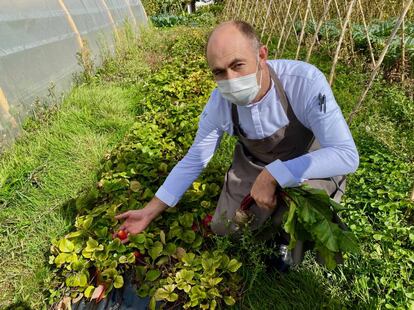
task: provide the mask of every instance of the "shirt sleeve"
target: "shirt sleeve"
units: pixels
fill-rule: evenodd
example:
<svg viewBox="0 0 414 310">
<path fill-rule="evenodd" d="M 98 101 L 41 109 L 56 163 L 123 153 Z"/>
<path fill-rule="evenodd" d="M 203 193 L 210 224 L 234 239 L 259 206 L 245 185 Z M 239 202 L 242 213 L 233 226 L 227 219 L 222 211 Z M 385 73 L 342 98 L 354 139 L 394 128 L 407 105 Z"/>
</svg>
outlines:
<svg viewBox="0 0 414 310">
<path fill-rule="evenodd" d="M 198 129 L 194 142 L 187 153 L 182 160 L 178 162 L 176 166 L 172 170 L 163 184 L 154 195 L 169 206 L 172 207 L 178 203 L 182 196 L 189 187 L 197 178 L 213 156 L 215 151 L 219 145 L 224 132 L 220 127 L 216 125 L 213 118 L 213 114 L 206 111 L 212 99 L 210 97 L 210 100 L 203 111 L 200 118 Z"/>
<path fill-rule="evenodd" d="M 298 118 L 307 128 L 311 130 L 321 145 L 320 149 L 287 161 L 276 160 L 265 167 L 282 187 L 292 187 L 297 186 L 305 180 L 319 178 L 324 178 L 348 174 L 354 172 L 357 168 L 359 164 L 359 156 L 349 128 L 335 99 L 331 89 L 324 75 L 319 70 L 315 78 L 301 94 L 308 94 L 302 100 L 301 106 L 294 110 Z M 320 94 L 326 96 L 326 110 L 321 109 L 319 98 Z M 296 98 L 293 100 L 298 100 L 301 98 Z"/>
</svg>

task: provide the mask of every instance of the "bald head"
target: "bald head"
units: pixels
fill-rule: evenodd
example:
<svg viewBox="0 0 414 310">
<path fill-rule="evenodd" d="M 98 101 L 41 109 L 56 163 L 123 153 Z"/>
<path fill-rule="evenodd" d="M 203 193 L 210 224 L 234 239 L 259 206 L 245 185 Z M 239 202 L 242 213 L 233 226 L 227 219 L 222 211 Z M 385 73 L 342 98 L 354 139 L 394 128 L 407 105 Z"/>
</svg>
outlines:
<svg viewBox="0 0 414 310">
<path fill-rule="evenodd" d="M 224 39 L 228 39 L 231 35 L 235 34 L 240 35 L 250 42 L 251 47 L 256 51 L 260 48 L 261 44 L 259 39 L 253 27 L 249 23 L 242 21 L 227 21 L 229 22 L 224 22 L 218 25 L 210 34 L 208 39 L 207 46 L 206 50 L 208 51 L 209 46 L 211 42 L 215 46 L 220 38 Z"/>
<path fill-rule="evenodd" d="M 206 55 L 207 61 L 214 78 L 217 82 L 221 80 L 230 80 L 256 73 L 257 82 L 260 86 L 260 90 L 253 102 L 255 102 L 262 98 L 270 86 L 270 79 L 266 61 L 268 53 L 266 46 L 261 45 L 259 40 L 253 28 L 248 23 L 240 21 L 230 21 L 218 25 L 212 32 L 209 37 L 206 48 Z"/>
<path fill-rule="evenodd" d="M 254 29 L 248 23 L 240 21 L 232 21 L 219 24 L 210 35 L 206 49 L 206 55 L 209 66 L 216 80 L 227 79 L 238 77 L 257 71 L 258 62 L 260 56 L 264 61 L 268 54 L 264 52 L 264 48 L 260 43 Z"/>
</svg>

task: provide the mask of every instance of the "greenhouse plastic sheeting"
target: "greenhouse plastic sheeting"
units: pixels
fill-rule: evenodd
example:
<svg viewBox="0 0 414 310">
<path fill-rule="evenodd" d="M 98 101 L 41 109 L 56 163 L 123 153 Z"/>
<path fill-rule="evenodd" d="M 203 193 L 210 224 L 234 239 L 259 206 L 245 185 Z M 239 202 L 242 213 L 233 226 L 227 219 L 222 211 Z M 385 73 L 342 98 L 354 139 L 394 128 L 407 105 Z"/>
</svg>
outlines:
<svg viewBox="0 0 414 310">
<path fill-rule="evenodd" d="M 35 100 L 46 96 L 52 84 L 56 94 L 68 89 L 73 78 L 73 73 L 81 70 L 76 54 L 81 51 L 83 40 L 87 41 L 92 58 L 99 62 L 99 46 L 103 44 L 112 50 L 114 29 L 120 26 L 127 20 L 133 25 L 147 24 L 147 17 L 140 0 L 15 0 L 13 1 L 0 1 L 0 149 L 18 133 L 19 125 L 33 108 Z"/>
</svg>

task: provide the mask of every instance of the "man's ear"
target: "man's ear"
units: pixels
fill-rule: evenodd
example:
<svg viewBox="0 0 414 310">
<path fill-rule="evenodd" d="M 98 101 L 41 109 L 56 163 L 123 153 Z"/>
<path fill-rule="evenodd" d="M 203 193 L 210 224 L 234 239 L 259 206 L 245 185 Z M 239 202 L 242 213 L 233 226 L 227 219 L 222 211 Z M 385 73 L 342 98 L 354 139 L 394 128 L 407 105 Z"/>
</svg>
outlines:
<svg viewBox="0 0 414 310">
<path fill-rule="evenodd" d="M 268 57 L 268 50 L 267 46 L 263 45 L 259 48 L 259 58 L 266 61 Z"/>
</svg>

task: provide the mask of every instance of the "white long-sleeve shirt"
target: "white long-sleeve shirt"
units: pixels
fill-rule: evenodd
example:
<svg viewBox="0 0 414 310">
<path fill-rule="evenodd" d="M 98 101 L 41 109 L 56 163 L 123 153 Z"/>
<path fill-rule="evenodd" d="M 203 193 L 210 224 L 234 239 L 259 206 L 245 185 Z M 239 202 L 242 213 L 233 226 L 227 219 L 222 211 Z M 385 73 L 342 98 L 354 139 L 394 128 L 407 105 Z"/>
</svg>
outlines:
<svg viewBox="0 0 414 310">
<path fill-rule="evenodd" d="M 304 62 L 289 60 L 271 60 L 267 63 L 274 69 L 282 84 L 294 112 L 299 121 L 306 127 L 311 130 L 321 145 L 320 149 L 286 161 L 277 160 L 265 166 L 281 187 L 292 187 L 297 186 L 306 179 L 323 178 L 347 174 L 355 171 L 359 164 L 359 156 L 352 136 L 325 76 L 314 66 Z M 231 103 L 222 97 L 217 87 L 212 93 L 200 117 L 198 130 L 194 142 L 186 155 L 173 169 L 155 195 L 169 206 L 175 206 L 185 192 L 207 165 L 220 143 L 222 135 L 226 132 L 233 136 L 233 127 L 231 113 Z M 271 135 L 289 123 L 287 116 L 282 107 L 280 99 L 276 92 L 272 80 L 272 86 L 260 101 L 246 106 L 237 106 L 240 125 L 248 139 L 261 139 Z M 319 94 L 326 96 L 326 110 L 320 107 Z"/>
</svg>

